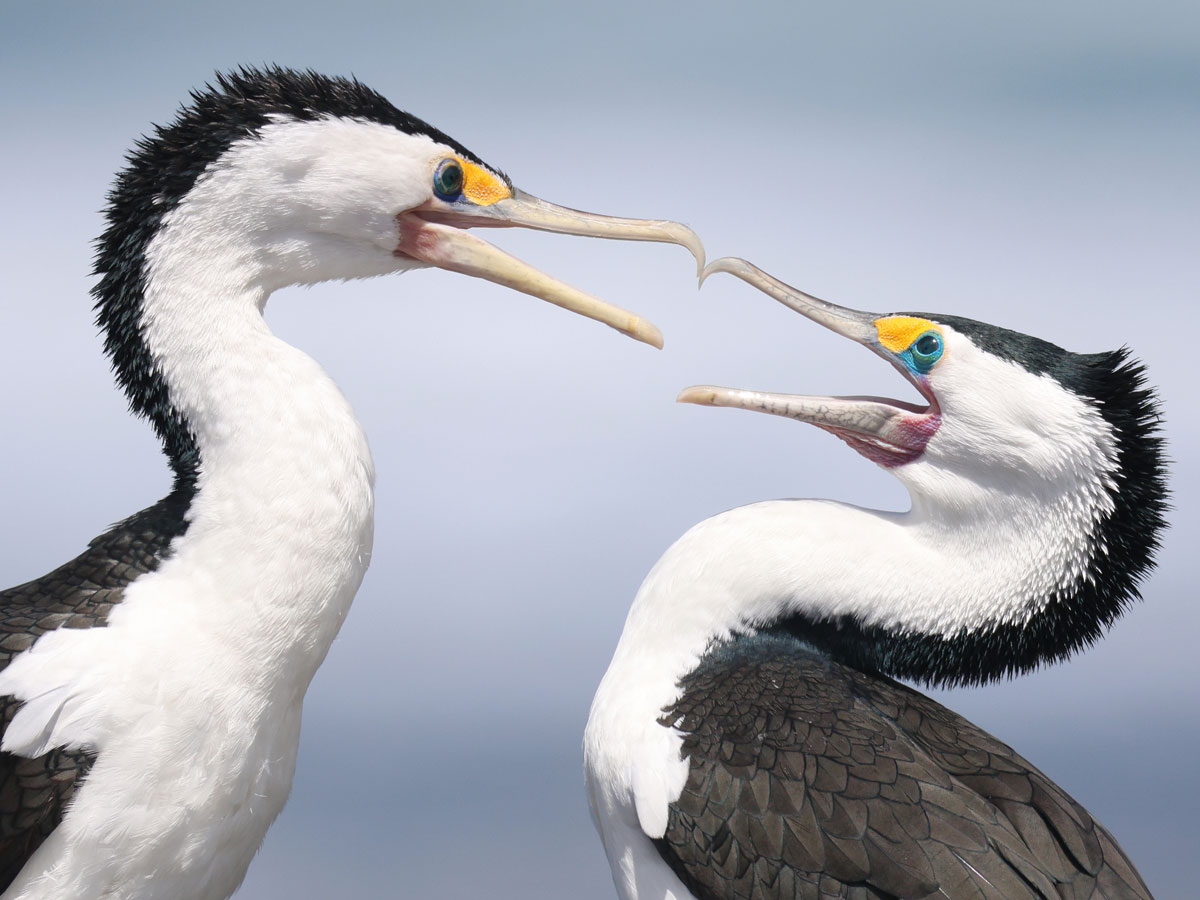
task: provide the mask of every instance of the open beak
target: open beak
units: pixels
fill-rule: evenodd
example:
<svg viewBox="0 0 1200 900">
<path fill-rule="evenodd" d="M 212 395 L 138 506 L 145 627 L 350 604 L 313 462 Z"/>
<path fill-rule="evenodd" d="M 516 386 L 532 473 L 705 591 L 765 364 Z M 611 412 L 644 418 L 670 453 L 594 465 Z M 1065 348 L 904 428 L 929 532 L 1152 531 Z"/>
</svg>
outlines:
<svg viewBox="0 0 1200 900">
<path fill-rule="evenodd" d="M 531 295 L 603 323 L 642 342 L 661 348 L 664 342 L 658 328 L 640 316 L 577 289 L 512 256 L 464 230 L 470 227 L 523 227 L 560 233 L 628 240 L 654 241 L 679 244 L 689 249 L 703 270 L 704 252 L 700 239 L 690 228 L 676 222 L 611 217 L 560 207 L 515 189 L 511 195 L 493 203 L 452 208 L 432 202 L 425 207 L 398 215 L 401 238 L 395 253 L 446 269 L 478 277 Z"/>
<path fill-rule="evenodd" d="M 748 409 L 805 421 L 836 435 L 866 457 L 888 468 L 918 459 L 941 422 L 936 400 L 926 383 L 914 375 L 881 344 L 875 323 L 881 316 L 839 306 L 809 295 L 771 276 L 741 258 L 723 257 L 705 266 L 700 281 L 717 271 L 733 274 L 810 319 L 869 348 L 892 363 L 930 402 L 927 407 L 890 399 L 871 397 L 828 397 L 770 393 L 711 386 L 692 386 L 679 393 L 678 402 Z"/>
</svg>

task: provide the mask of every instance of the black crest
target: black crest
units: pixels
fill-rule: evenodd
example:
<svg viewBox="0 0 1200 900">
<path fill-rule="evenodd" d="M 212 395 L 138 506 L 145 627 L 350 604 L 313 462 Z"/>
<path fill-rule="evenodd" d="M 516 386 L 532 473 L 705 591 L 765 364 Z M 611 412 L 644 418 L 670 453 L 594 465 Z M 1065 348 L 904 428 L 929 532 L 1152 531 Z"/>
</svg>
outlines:
<svg viewBox="0 0 1200 900">
<path fill-rule="evenodd" d="M 483 164 L 471 151 L 426 122 L 399 109 L 357 80 L 273 67 L 258 69 L 245 67 L 216 77 L 216 85 L 192 93 L 191 103 L 180 110 L 174 122 L 139 140 L 108 197 L 107 228 L 97 242 L 94 274 L 101 276 L 93 291 L 98 324 L 105 331 L 105 345 L 118 381 L 129 398 L 132 411 L 150 418 L 178 477 L 190 477 L 198 464 L 193 436 L 169 401 L 166 387 L 145 344 L 141 328 L 145 252 L 162 221 L 192 189 L 200 175 L 236 141 L 255 137 L 273 116 L 284 115 L 298 120 L 343 117 L 375 122 L 448 145 L 464 158 Z"/>
<path fill-rule="evenodd" d="M 1166 518 L 1168 492 L 1160 405 L 1154 390 L 1146 384 L 1145 368 L 1124 349 L 1096 354 L 1074 354 L 1044 340 L 969 319 L 925 313 L 905 313 L 944 324 L 967 336 L 980 348 L 1023 367 L 1035 375 L 1047 375 L 1097 410 L 1112 432 L 1116 453 L 1112 512 L 1098 523 L 1090 541 L 1094 553 L 1087 574 L 1062 593 L 1053 595 L 1029 622 L 1004 625 L 951 637 L 915 633 L 899 634 L 877 626 L 864 626 L 852 617 L 818 621 L 799 616 L 777 624 L 776 628 L 795 634 L 856 668 L 943 686 L 979 683 L 1032 670 L 1042 663 L 1061 660 L 1094 643 L 1140 594 L 1139 586 L 1152 567 Z"/>
</svg>

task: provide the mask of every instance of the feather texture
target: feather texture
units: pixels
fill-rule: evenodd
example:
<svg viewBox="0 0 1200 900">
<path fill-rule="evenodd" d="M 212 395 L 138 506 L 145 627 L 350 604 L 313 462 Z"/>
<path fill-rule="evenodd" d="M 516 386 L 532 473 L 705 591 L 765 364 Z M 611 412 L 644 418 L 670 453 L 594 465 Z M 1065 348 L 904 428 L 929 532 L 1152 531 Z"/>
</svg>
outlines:
<svg viewBox="0 0 1200 900">
<path fill-rule="evenodd" d="M 1004 744 L 936 702 L 893 681 L 871 677 L 824 658 L 790 635 L 743 636 L 717 647 L 684 681 L 682 694 L 660 722 L 681 732 L 690 775 L 656 848 L 698 900 L 792 900 L 796 898 L 978 898 L 982 900 L 1146 900 L 1151 896 L 1132 864 L 1097 822 L 1039 771 Z"/>
<path fill-rule="evenodd" d="M 186 531 L 185 513 L 195 490 L 191 481 L 181 481 L 167 498 L 124 521 L 91 542 L 85 553 L 39 579 L 0 592 L 0 670 L 5 669 L 15 656 L 30 648 L 39 637 L 58 628 L 90 628 L 103 625 L 129 583 L 156 569 L 169 554 L 172 541 Z M 89 751 L 54 749 L 27 759 L 9 752 L 0 753 L 0 892 L 7 888 L 26 861 L 61 821 L 65 808 L 95 760 Z M 0 698 L 0 717 L 5 745 L 10 741 L 9 729 L 21 706 L 11 696 Z"/>
</svg>

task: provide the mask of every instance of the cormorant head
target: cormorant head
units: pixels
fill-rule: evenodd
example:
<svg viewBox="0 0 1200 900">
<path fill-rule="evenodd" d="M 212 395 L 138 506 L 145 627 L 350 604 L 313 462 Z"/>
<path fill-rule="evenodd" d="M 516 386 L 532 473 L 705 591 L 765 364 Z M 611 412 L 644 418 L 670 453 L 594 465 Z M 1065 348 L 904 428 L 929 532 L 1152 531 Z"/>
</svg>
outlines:
<svg viewBox="0 0 1200 900">
<path fill-rule="evenodd" d="M 905 596 L 870 599 L 864 610 L 840 615 L 816 607 L 781 625 L 855 666 L 937 684 L 973 684 L 1061 659 L 1096 640 L 1138 594 L 1165 525 L 1166 477 L 1157 398 L 1145 384 L 1143 368 L 1125 352 L 1075 354 L 1035 337 L 962 318 L 928 313 L 875 314 L 849 310 L 795 290 L 741 259 L 724 258 L 705 269 L 735 274 L 807 317 L 881 354 L 921 393 L 923 404 L 876 397 L 812 397 L 715 388 L 688 388 L 678 398 L 686 402 L 754 409 L 805 421 L 831 432 L 905 482 L 914 504 L 906 520 L 916 541 L 940 548 L 946 571 L 904 571 Z M 910 556 L 898 545 L 888 548 L 862 546 L 860 563 L 869 571 L 872 551 L 902 567 Z M 913 622 L 917 608 L 932 617 L 921 626 Z M 961 559 L 973 559 L 971 572 L 954 568 Z"/>
<path fill-rule="evenodd" d="M 147 247 L 162 229 L 195 226 L 195 253 L 209 251 L 204 242 L 237 241 L 235 264 L 243 264 L 267 291 L 289 284 L 371 276 L 418 267 L 437 266 L 495 281 L 600 320 L 638 339 L 661 346 L 661 334 L 646 321 L 561 283 L 464 232 L 470 226 L 520 226 L 572 234 L 681 243 L 702 259 L 702 246 L 691 230 L 672 222 L 611 218 L 558 207 L 521 192 L 498 168 L 488 165 L 460 143 L 355 80 L 271 67 L 218 75 L 216 86 L 195 93 L 174 122 L 139 142 L 110 196 L 107 232 L 99 239 L 96 270 L 103 278 L 96 290 L 102 325 L 108 323 L 121 294 L 139 294 Z"/>
<path fill-rule="evenodd" d="M 912 557 L 900 544 L 889 548 L 859 547 L 867 607 L 846 612 L 816 605 L 779 624 L 854 666 L 940 684 L 977 683 L 1063 658 L 1095 641 L 1139 593 L 1139 584 L 1151 567 L 1165 521 L 1167 489 L 1157 398 L 1145 384 L 1143 367 L 1123 351 L 1078 355 L 1036 338 L 963 318 L 925 313 L 873 314 L 843 308 L 800 292 L 739 259 L 723 258 L 705 268 L 737 275 L 800 313 L 884 357 L 921 393 L 922 404 L 874 397 L 817 397 L 753 392 L 706 386 L 685 389 L 680 401 L 763 411 L 808 422 L 832 433 L 903 480 L 913 499 L 913 513 L 903 519 L 916 543 L 939 548 L 945 569 L 890 571 L 904 588 L 897 598 L 881 587 L 870 564 L 881 557 L 903 568 Z M 968 559 L 969 572 L 954 565 Z M 914 622 L 919 609 L 928 619 Z"/>
<path fill-rule="evenodd" d="M 194 93 L 173 122 L 138 142 L 110 193 L 106 229 L 97 242 L 95 296 L 98 321 L 117 377 L 135 412 L 149 416 L 176 462 L 192 453 L 188 429 L 173 411 L 157 358 L 147 345 L 145 325 L 169 314 L 148 308 L 148 298 L 172 297 L 172 316 L 188 317 L 195 303 L 217 304 L 231 297 L 240 315 L 246 300 L 261 306 L 272 291 L 287 285 L 363 277 L 433 266 L 484 278 L 593 318 L 641 341 L 661 347 L 659 329 L 638 316 L 578 290 L 501 251 L 465 230 L 473 226 L 518 226 L 563 233 L 683 244 L 702 262 L 703 248 L 692 230 L 673 222 L 611 218 L 555 206 L 519 191 L 502 172 L 441 131 L 397 107 L 356 80 L 273 67 L 218 74 L 216 84 Z"/>
<path fill-rule="evenodd" d="M 847 309 L 803 293 L 738 258 L 722 258 L 711 263 L 703 273 L 726 272 L 739 276 L 817 323 L 862 344 L 891 363 L 921 393 L 923 404 L 876 397 L 821 397 L 775 394 L 708 387 L 690 387 L 680 395 L 681 401 L 764 411 L 808 422 L 838 436 L 865 457 L 892 471 L 911 491 L 915 504 L 933 503 L 945 514 L 1007 495 L 1049 499 L 1065 493 L 1088 492 L 1098 517 L 1112 513 L 1118 492 L 1140 484 L 1138 505 L 1157 517 L 1165 494 L 1156 397 L 1143 383 L 1143 368 L 1123 351 L 1079 355 L 1027 335 L 959 317 L 926 313 L 874 314 Z"/>
</svg>

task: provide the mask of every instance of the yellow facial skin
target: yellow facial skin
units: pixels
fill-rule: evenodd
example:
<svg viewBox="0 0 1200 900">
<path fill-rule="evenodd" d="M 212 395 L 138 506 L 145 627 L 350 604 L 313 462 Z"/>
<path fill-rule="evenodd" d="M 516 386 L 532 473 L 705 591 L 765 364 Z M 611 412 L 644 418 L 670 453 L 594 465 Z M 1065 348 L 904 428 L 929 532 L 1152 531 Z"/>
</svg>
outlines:
<svg viewBox="0 0 1200 900">
<path fill-rule="evenodd" d="M 880 345 L 897 354 L 907 350 L 920 335 L 927 331 L 940 331 L 934 323 L 927 319 L 907 316 L 892 316 L 876 319 L 874 323 L 877 330 Z"/>
<path fill-rule="evenodd" d="M 463 195 L 474 204 L 481 206 L 488 206 L 512 196 L 512 189 L 500 179 L 482 167 L 466 160 L 457 159 L 463 171 Z"/>
</svg>

